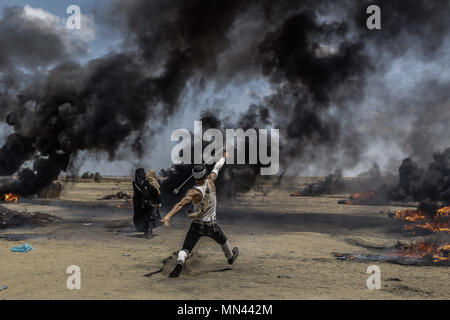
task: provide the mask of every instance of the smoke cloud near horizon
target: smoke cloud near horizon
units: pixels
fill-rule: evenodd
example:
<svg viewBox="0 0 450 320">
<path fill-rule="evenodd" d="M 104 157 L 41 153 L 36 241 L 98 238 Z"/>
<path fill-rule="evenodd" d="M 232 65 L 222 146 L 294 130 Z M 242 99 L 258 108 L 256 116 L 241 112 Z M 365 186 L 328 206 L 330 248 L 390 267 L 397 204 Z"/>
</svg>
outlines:
<svg viewBox="0 0 450 320">
<path fill-rule="evenodd" d="M 68 43 L 66 35 L 42 26 L 45 21 L 38 17 L 27 18 L 22 8 L 4 8 L 0 24 L 0 35 L 8 35 L 12 27 L 21 26 L 18 38 L 6 37 L 0 51 L 0 115 L 13 130 L 0 149 L 0 176 L 18 175 L 18 179 L 10 179 L 0 184 L 0 193 L 13 192 L 29 196 L 47 185 L 61 173 L 70 171 L 74 161 L 81 152 L 104 153 L 113 161 L 125 145 L 136 158 L 153 151 L 152 142 L 171 120 L 187 107 L 183 103 L 188 92 L 199 92 L 212 85 L 217 91 L 232 82 L 244 86 L 257 77 L 264 80 L 270 89 L 266 95 L 233 118 L 227 115 L 237 113 L 233 109 L 216 112 L 213 105 L 208 111 L 223 128 L 280 128 L 280 173 L 300 174 L 312 166 L 324 172 L 357 168 L 362 163 L 375 163 L 409 155 L 423 165 L 432 159 L 433 154 L 449 147 L 450 93 L 446 88 L 449 75 L 445 67 L 450 56 L 447 17 L 450 9 L 447 1 L 414 1 L 414 5 L 406 5 L 401 0 L 363 1 L 336 1 L 254 0 L 245 1 L 117 0 L 112 5 L 113 22 L 122 32 L 122 47 L 85 63 L 76 62 L 76 57 L 85 53 L 86 44 L 82 41 Z M 230 196 L 249 189 L 256 174 L 250 167 L 227 168 L 228 174 L 241 176 L 230 187 Z M 368 30 L 366 8 L 373 3 L 381 7 L 381 30 Z"/>
</svg>

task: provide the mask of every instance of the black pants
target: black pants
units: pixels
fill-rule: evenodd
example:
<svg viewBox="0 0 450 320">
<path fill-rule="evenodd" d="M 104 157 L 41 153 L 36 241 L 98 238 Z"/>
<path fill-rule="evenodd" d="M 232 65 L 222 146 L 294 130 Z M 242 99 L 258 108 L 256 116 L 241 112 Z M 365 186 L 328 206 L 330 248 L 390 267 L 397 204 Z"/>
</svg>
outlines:
<svg viewBox="0 0 450 320">
<path fill-rule="evenodd" d="M 220 227 L 217 222 L 212 225 L 202 223 L 192 222 L 189 230 L 186 235 L 184 243 L 182 249 L 191 252 L 197 243 L 199 239 L 203 236 L 207 236 L 211 238 L 216 241 L 219 245 L 223 245 L 228 240 Z"/>
</svg>

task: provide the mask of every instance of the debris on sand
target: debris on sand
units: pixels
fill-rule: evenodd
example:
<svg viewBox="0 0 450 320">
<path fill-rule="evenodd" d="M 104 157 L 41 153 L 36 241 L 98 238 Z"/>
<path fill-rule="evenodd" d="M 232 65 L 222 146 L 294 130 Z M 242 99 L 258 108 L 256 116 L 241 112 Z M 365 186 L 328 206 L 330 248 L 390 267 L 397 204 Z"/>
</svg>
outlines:
<svg viewBox="0 0 450 320">
<path fill-rule="evenodd" d="M 30 244 L 24 243 L 24 244 L 20 246 L 16 246 L 14 247 L 9 251 L 14 252 L 24 252 L 22 253 L 28 252 L 35 249 Z"/>
<path fill-rule="evenodd" d="M 325 194 L 333 194 L 345 191 L 346 189 L 346 183 L 341 173 L 338 169 L 335 173 L 330 174 L 323 180 L 309 184 L 301 191 L 299 191 L 297 196 L 319 196 Z"/>
<path fill-rule="evenodd" d="M 63 220 L 60 218 L 49 214 L 39 213 L 34 213 L 20 212 L 13 210 L 8 209 L 0 205 L 0 229 L 19 227 L 29 227 L 46 226 L 50 224 L 61 222 Z"/>
<path fill-rule="evenodd" d="M 386 280 L 386 281 L 391 282 L 399 282 L 403 281 L 399 278 L 389 278 L 387 279 Z"/>
<path fill-rule="evenodd" d="M 8 286 L 0 286 L 0 291 L 4 290 L 8 288 Z"/>
<path fill-rule="evenodd" d="M 128 200 L 132 199 L 132 196 L 129 194 L 125 192 L 119 191 L 119 192 L 115 194 L 107 195 L 100 199 L 98 200 Z"/>
<path fill-rule="evenodd" d="M 97 200 L 124 200 L 124 202 L 120 204 L 117 205 L 116 208 L 125 209 L 133 209 L 133 205 L 132 196 L 126 192 L 120 191 L 114 194 L 107 195 Z"/>
<path fill-rule="evenodd" d="M 53 182 L 53 183 L 43 189 L 38 192 L 38 197 L 43 199 L 60 198 L 61 193 L 63 189 L 63 187 L 61 183 L 57 182 Z"/>
<path fill-rule="evenodd" d="M 117 205 L 116 208 L 123 209 L 133 209 L 133 201 L 131 200 L 126 200 L 122 203 Z"/>
<path fill-rule="evenodd" d="M 335 172 L 328 175 L 323 179 L 306 185 L 303 189 L 293 193 L 291 196 L 316 196 L 349 193 L 374 193 L 373 190 L 377 190 L 387 184 L 397 182 L 397 177 L 390 175 L 381 176 L 379 167 L 375 164 L 373 168 L 367 172 L 359 175 L 358 177 L 352 178 L 344 178 L 340 169 L 335 171 Z"/>
<path fill-rule="evenodd" d="M 375 191 L 369 191 L 367 192 L 355 193 L 350 196 L 348 200 L 340 200 L 339 199 L 338 204 L 354 205 L 380 205 L 384 203 L 383 200 L 379 199 L 376 198 L 377 195 Z"/>
</svg>

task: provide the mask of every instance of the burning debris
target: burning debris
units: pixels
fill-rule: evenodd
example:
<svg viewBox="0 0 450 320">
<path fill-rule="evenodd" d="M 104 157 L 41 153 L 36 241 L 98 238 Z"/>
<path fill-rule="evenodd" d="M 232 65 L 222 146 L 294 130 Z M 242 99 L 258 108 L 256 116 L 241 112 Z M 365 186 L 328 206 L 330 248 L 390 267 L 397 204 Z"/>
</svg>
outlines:
<svg viewBox="0 0 450 320">
<path fill-rule="evenodd" d="M 133 209 L 133 200 L 126 200 L 122 203 L 117 205 L 116 208 L 123 209 Z"/>
<path fill-rule="evenodd" d="M 412 231 L 415 235 L 417 230 L 423 230 L 430 234 L 444 233 L 441 238 L 432 237 L 420 242 L 405 244 L 399 242 L 392 248 L 387 249 L 381 254 L 354 254 L 334 253 L 335 257 L 341 260 L 354 261 L 383 261 L 400 264 L 411 265 L 439 265 L 450 266 L 450 245 L 448 242 L 448 236 L 446 233 L 450 233 L 450 207 L 438 207 L 436 203 L 428 202 L 422 202 L 418 209 L 411 209 L 397 210 L 392 216 L 395 220 L 405 221 L 407 224 L 403 226 L 404 231 Z"/>
<path fill-rule="evenodd" d="M 445 262 L 450 262 L 450 244 L 445 244 L 434 241 L 422 241 L 424 242 L 413 243 L 405 245 L 399 245 L 390 253 L 395 257 L 418 259 L 428 260 L 434 263 Z M 450 263 L 446 264 L 450 265 Z"/>
<path fill-rule="evenodd" d="M 116 208 L 123 209 L 133 209 L 133 205 L 132 196 L 126 192 L 120 191 L 114 194 L 107 195 L 99 199 L 100 200 L 124 200 L 124 202 L 117 205 Z"/>
<path fill-rule="evenodd" d="M 352 194 L 349 198 L 348 200 L 340 200 L 339 199 L 338 204 L 357 205 L 368 205 L 376 203 L 375 197 L 376 195 L 377 194 L 373 191 L 368 191 L 370 192 L 356 193 Z"/>
<path fill-rule="evenodd" d="M 50 224 L 58 223 L 62 221 L 62 219 L 58 217 L 49 214 L 39 213 L 34 213 L 20 212 L 13 210 L 8 209 L 0 205 L 0 229 L 12 228 L 21 227 L 31 227 L 46 226 Z"/>
<path fill-rule="evenodd" d="M 8 202 L 13 202 L 17 203 L 19 199 L 19 196 L 15 194 L 11 193 L 6 193 L 8 194 L 4 194 L 1 198 L 1 201 Z"/>
<path fill-rule="evenodd" d="M 450 207 L 445 207 L 438 209 L 431 214 L 429 212 L 425 211 L 419 207 L 419 208 L 415 210 L 407 209 L 403 210 L 399 210 L 395 212 L 394 219 L 400 220 L 409 222 L 404 226 L 404 230 L 413 231 L 417 229 L 421 229 L 426 230 L 432 233 L 439 232 L 445 232 L 450 233 Z"/>
<path fill-rule="evenodd" d="M 385 205 L 390 203 L 390 202 L 385 195 L 385 194 L 378 191 L 367 191 L 369 192 L 365 192 L 355 193 L 349 196 L 350 197 L 346 200 L 338 200 L 337 204 L 346 205 Z"/>
<path fill-rule="evenodd" d="M 132 196 L 126 192 L 120 191 L 114 194 L 107 195 L 105 196 L 98 200 L 128 200 L 132 199 Z"/>
<path fill-rule="evenodd" d="M 429 240 L 420 242 L 407 244 L 403 244 L 399 242 L 393 247 L 380 254 L 358 254 L 336 253 L 332 253 L 336 258 L 340 260 L 361 262 L 374 261 L 381 261 L 398 264 L 407 265 L 438 266 L 450 266 L 450 245 L 440 240 Z"/>
<path fill-rule="evenodd" d="M 390 203 L 393 201 L 409 202 L 414 201 L 450 202 L 450 147 L 443 152 L 434 154 L 433 162 L 429 163 L 427 170 L 421 168 L 410 158 L 404 159 L 399 169 L 399 176 L 398 183 L 393 185 L 384 184 L 370 192 L 362 192 L 354 194 L 347 200 L 338 201 L 339 204 L 366 205 L 381 205 Z"/>
</svg>

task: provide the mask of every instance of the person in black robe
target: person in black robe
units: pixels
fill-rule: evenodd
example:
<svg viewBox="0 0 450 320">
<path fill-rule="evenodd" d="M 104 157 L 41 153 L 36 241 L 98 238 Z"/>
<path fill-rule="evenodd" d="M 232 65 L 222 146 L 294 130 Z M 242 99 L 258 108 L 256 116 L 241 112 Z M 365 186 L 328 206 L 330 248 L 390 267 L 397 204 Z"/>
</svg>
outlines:
<svg viewBox="0 0 450 320">
<path fill-rule="evenodd" d="M 143 168 L 139 168 L 135 171 L 135 175 L 133 183 L 133 201 L 134 211 L 133 222 L 136 230 L 144 233 L 147 238 L 151 237 L 153 233 L 153 230 L 157 225 L 160 219 L 159 210 L 157 209 L 161 206 L 161 201 L 159 193 L 146 178 L 146 173 Z"/>
</svg>

